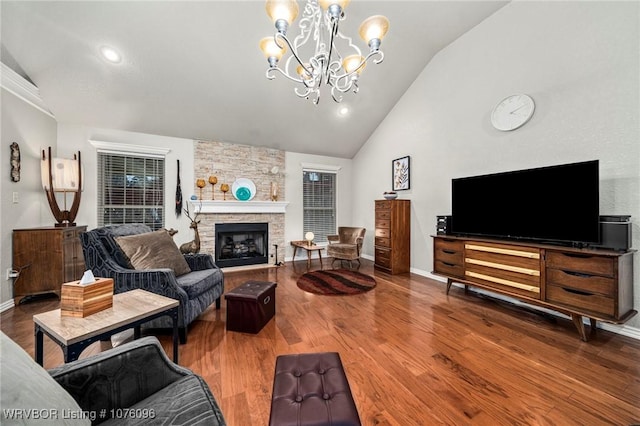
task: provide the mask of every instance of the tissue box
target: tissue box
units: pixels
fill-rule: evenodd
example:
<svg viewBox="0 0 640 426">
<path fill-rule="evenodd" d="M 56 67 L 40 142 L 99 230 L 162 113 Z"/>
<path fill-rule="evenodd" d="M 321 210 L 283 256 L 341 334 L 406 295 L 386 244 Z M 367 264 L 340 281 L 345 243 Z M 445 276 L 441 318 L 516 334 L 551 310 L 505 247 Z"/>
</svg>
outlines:
<svg viewBox="0 0 640 426">
<path fill-rule="evenodd" d="M 109 308 L 113 307 L 113 279 L 109 278 L 96 278 L 95 282 L 90 284 L 84 285 L 79 284 L 80 281 L 75 281 L 62 284 L 61 295 L 61 316 L 85 317 Z"/>
</svg>

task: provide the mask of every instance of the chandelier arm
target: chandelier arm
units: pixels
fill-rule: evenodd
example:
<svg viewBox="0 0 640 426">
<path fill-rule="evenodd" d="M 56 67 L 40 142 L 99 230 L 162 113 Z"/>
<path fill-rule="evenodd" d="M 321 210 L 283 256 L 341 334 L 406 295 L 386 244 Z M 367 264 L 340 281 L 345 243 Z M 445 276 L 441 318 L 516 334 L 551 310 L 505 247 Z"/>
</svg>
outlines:
<svg viewBox="0 0 640 426">
<path fill-rule="evenodd" d="M 274 67 L 272 68 L 268 68 L 266 72 L 266 74 L 267 78 L 271 80 L 275 79 L 275 75 L 271 75 L 272 72 L 277 71 L 281 73 L 282 75 L 291 80 L 298 83 L 304 83 L 304 79 L 297 79 L 291 76 L 280 68 L 278 67 Z"/>
<path fill-rule="evenodd" d="M 278 37 L 282 38 L 288 46 L 291 52 L 293 57 L 295 58 L 299 65 L 301 65 L 307 73 L 311 74 L 310 70 L 305 66 L 303 62 L 298 55 L 295 47 L 294 47 L 286 36 L 278 32 L 274 36 L 274 40 L 277 42 Z M 302 82 L 302 80 L 297 80 L 292 77 L 287 73 L 280 71 L 289 78 L 295 81 Z"/>
<path fill-rule="evenodd" d="M 375 56 L 380 56 L 380 59 L 372 59 L 373 63 L 378 64 L 382 62 L 384 58 L 383 52 L 378 50 L 379 51 L 370 52 L 360 63 L 355 69 L 348 73 L 335 77 L 335 86 L 341 86 L 340 81 L 344 80 L 346 83 L 342 87 L 337 89 L 342 92 L 346 92 L 351 88 L 353 80 L 347 80 L 354 75 L 364 66 L 367 61 Z"/>
<path fill-rule="evenodd" d="M 332 17 L 330 21 L 331 25 L 330 37 L 329 48 L 326 64 L 324 70 L 324 74 L 326 75 L 326 79 L 325 83 L 328 84 L 330 81 L 330 75 L 329 70 L 334 47 L 334 39 L 335 35 L 338 31 L 338 20 Z"/>
</svg>

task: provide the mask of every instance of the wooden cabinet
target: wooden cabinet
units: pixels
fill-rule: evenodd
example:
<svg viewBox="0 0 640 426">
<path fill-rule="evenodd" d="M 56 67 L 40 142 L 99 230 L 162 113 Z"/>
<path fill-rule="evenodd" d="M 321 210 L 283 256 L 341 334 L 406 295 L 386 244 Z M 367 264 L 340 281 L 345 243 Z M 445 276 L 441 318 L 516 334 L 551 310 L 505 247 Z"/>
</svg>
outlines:
<svg viewBox="0 0 640 426">
<path fill-rule="evenodd" d="M 470 285 L 513 297 L 529 303 L 558 311 L 570 315 L 583 340 L 588 340 L 582 318 L 589 317 L 593 330 L 597 320 L 613 323 L 623 323 L 637 313 L 633 308 L 633 251 L 620 252 L 607 250 L 585 249 L 484 239 L 473 239 L 451 236 L 434 236 L 434 274 L 447 277 L 447 293 L 453 282 L 460 282 L 466 287 Z"/>
<path fill-rule="evenodd" d="M 375 267 L 391 274 L 396 274 L 409 272 L 411 259 L 410 248 L 411 220 L 410 200 L 375 200 L 375 234 L 374 239 Z"/>
<path fill-rule="evenodd" d="M 19 276 L 14 282 L 14 297 L 17 304 L 26 296 L 48 293 L 56 293 L 60 298 L 61 284 L 82 278 L 85 266 L 79 234 L 86 231 L 86 226 L 76 226 L 74 227 L 48 227 L 28 229 L 17 229 L 13 231 L 13 268 L 19 271 Z"/>
</svg>

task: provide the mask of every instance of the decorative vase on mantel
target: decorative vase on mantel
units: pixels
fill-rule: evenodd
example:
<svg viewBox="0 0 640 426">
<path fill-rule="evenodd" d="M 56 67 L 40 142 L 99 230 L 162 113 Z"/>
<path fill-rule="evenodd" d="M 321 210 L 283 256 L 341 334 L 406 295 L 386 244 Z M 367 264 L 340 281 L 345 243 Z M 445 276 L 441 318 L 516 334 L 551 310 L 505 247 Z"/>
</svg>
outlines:
<svg viewBox="0 0 640 426">
<path fill-rule="evenodd" d="M 226 201 L 226 194 L 229 190 L 230 188 L 228 184 L 224 183 L 222 184 L 221 185 L 220 189 L 223 193 L 223 201 Z"/>
</svg>

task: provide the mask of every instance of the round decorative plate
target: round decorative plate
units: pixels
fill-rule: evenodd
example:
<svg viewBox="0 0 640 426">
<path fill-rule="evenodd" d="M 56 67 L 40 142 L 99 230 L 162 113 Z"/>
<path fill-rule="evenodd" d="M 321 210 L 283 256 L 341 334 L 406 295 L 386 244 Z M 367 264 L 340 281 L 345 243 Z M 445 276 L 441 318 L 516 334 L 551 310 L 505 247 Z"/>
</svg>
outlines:
<svg viewBox="0 0 640 426">
<path fill-rule="evenodd" d="M 232 193 L 235 198 L 240 201 L 247 201 L 252 200 L 256 193 L 256 187 L 253 181 L 249 179 L 245 178 L 238 178 L 232 185 Z"/>
</svg>

